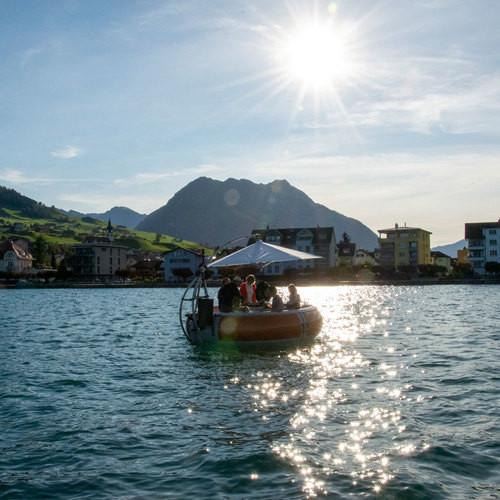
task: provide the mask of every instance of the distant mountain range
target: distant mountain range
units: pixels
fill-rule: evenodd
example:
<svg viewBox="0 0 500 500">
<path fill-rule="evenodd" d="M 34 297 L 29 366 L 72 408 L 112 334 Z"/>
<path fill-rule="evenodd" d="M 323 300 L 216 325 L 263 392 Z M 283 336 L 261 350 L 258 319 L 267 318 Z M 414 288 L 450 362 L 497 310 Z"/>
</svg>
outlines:
<svg viewBox="0 0 500 500">
<path fill-rule="evenodd" d="M 112 224 L 120 225 L 134 229 L 146 216 L 146 214 L 141 214 L 127 207 L 120 207 L 116 206 L 103 213 L 82 213 L 72 210 L 68 212 L 71 215 L 81 217 L 89 217 L 106 222 L 110 219 Z"/>
<path fill-rule="evenodd" d="M 337 242 L 345 231 L 359 247 L 369 250 L 376 248 L 378 243 L 376 234 L 359 221 L 341 214 L 315 202 L 304 193 L 291 185 L 285 180 L 277 180 L 267 184 L 257 184 L 247 180 L 228 179 L 224 182 L 202 177 L 191 182 L 173 196 L 167 204 L 148 215 L 141 214 L 126 207 L 115 207 L 103 213 L 92 213 L 86 214 L 75 211 L 66 211 L 44 205 L 9 188 L 0 186 L 0 216 L 9 218 L 13 210 L 22 216 L 70 223 L 68 216 L 87 217 L 106 222 L 111 219 L 112 224 L 158 233 L 213 246 L 222 245 L 236 238 L 249 236 L 252 229 L 256 228 L 334 226 Z M 440 251 L 455 258 L 458 250 L 468 245 L 465 239 L 454 243 L 433 247 L 433 251 Z"/>
<path fill-rule="evenodd" d="M 341 214 L 315 202 L 303 192 L 294 187 L 285 180 L 276 180 L 267 184 L 259 184 L 243 179 L 230 179 L 219 181 L 204 177 L 200 177 L 187 185 L 174 195 L 167 204 L 148 215 L 138 224 L 137 229 L 146 231 L 157 232 L 195 241 L 212 246 L 222 245 L 233 239 L 250 235 L 252 229 L 266 227 L 301 227 L 334 226 L 337 241 L 345 231 L 359 247 L 368 250 L 376 249 L 378 243 L 377 235 L 365 225 L 359 221 Z"/>
<path fill-rule="evenodd" d="M 467 247 L 467 241 L 464 239 L 451 244 L 443 245 L 432 248 L 432 251 L 439 251 L 451 257 L 456 258 L 457 256 L 457 250 L 464 249 L 462 248 Z"/>
</svg>

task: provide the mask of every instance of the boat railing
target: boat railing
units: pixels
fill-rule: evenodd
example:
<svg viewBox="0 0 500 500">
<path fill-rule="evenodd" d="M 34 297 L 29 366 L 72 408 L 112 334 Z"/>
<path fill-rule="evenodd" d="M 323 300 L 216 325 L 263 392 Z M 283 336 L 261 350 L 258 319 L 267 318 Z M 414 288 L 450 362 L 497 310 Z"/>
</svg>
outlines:
<svg viewBox="0 0 500 500">
<path fill-rule="evenodd" d="M 201 270 L 199 275 L 192 280 L 184 292 L 181 299 L 179 309 L 179 321 L 183 332 L 187 339 L 192 342 L 187 326 L 187 320 L 189 319 L 195 331 L 199 332 L 200 328 L 198 320 L 198 299 L 203 298 L 208 298 L 209 296 L 207 288 L 205 274 L 204 270 Z M 186 306 L 190 312 L 186 312 Z"/>
</svg>

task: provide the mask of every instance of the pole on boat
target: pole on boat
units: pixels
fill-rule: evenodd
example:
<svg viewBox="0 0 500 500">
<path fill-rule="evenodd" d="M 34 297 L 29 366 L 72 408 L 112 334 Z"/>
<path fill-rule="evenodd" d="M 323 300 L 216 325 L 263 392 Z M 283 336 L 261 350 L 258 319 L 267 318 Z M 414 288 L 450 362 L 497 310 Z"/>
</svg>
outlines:
<svg viewBox="0 0 500 500">
<path fill-rule="evenodd" d="M 183 332 L 187 339 L 192 343 L 192 340 L 186 324 L 186 319 L 191 321 L 193 327 L 196 331 L 200 331 L 198 323 L 198 298 L 208 298 L 208 293 L 206 281 L 206 272 L 207 268 L 205 262 L 205 250 L 202 248 L 202 261 L 198 268 L 196 275 L 190 283 L 183 294 L 180 302 L 179 311 L 179 321 Z M 184 314 L 184 304 L 191 302 L 191 312 Z M 202 288 L 204 293 L 203 295 L 199 294 Z M 192 292 L 190 297 L 189 294 L 190 290 Z"/>
</svg>

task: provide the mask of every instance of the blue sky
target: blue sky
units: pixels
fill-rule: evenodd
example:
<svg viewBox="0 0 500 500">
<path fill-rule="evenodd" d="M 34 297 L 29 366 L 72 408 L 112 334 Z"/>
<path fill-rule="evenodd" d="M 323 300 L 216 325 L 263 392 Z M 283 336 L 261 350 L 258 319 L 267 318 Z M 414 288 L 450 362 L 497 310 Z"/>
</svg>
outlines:
<svg viewBox="0 0 500 500">
<path fill-rule="evenodd" d="M 175 192 L 200 175 L 223 180 L 231 176 L 264 183 L 284 177 L 319 203 L 360 220 L 376 231 L 399 222 L 433 231 L 432 246 L 462 239 L 464 222 L 494 220 L 500 217 L 500 29 L 500 3 L 496 0 L 390 0 L 296 1 L 184 0 L 180 1 L 0 0 L 0 183 L 50 205 L 94 213 L 120 204 L 147 213 L 166 203 Z M 311 53 L 302 34 L 309 27 L 327 33 L 322 48 Z M 321 83 L 310 76 L 329 68 Z"/>
</svg>

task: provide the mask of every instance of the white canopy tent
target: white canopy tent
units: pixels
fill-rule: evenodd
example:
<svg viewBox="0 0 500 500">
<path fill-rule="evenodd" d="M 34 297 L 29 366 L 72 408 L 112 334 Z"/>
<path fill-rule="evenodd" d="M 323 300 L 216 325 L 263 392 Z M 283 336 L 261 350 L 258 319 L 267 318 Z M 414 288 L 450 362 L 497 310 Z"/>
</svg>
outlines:
<svg viewBox="0 0 500 500">
<path fill-rule="evenodd" d="M 252 265 L 263 265 L 280 262 L 290 262 L 304 260 L 322 259 L 322 257 L 315 255 L 271 244 L 258 240 L 256 242 L 231 254 L 209 263 L 207 267 L 212 268 Z"/>
</svg>

